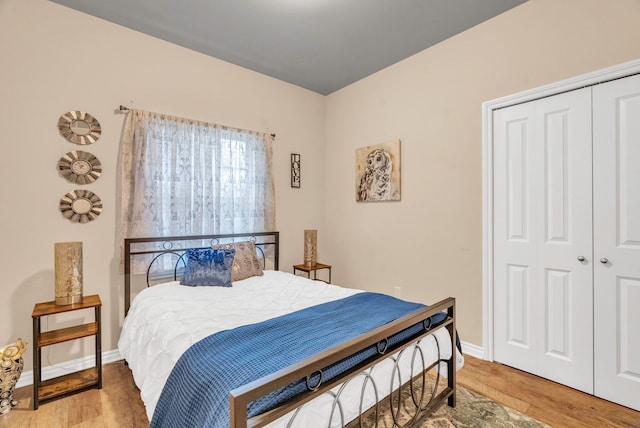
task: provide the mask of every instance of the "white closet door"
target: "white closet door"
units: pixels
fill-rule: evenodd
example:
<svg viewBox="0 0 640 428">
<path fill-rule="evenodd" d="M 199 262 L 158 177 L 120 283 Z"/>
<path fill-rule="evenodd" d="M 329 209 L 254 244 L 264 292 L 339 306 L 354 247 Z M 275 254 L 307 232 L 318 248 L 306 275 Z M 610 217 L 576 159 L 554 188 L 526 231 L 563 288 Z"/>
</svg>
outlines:
<svg viewBox="0 0 640 428">
<path fill-rule="evenodd" d="M 595 314 L 595 395 L 640 410 L 640 76 L 633 76 L 593 87 L 594 106 L 593 141 L 594 159 L 594 248 Z"/>
<path fill-rule="evenodd" d="M 536 335 L 536 316 L 540 303 L 534 288 L 537 284 L 536 267 L 536 243 L 535 182 L 536 159 L 540 159 L 540 151 L 535 148 L 535 126 L 536 106 L 534 101 L 499 110 L 494 112 L 494 303 L 494 356 L 495 360 L 532 373 L 537 373 L 538 346 Z"/>
<path fill-rule="evenodd" d="M 593 365 L 592 310 L 593 306 L 591 212 L 591 90 L 587 88 L 494 111 L 494 360 L 588 392 L 593 393 Z"/>
</svg>

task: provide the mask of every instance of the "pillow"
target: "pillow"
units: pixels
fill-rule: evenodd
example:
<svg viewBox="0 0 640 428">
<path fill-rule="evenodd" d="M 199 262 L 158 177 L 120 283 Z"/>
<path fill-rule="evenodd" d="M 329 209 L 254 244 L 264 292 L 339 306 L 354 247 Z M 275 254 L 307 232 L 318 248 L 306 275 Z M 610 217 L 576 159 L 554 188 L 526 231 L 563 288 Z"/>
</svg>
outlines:
<svg viewBox="0 0 640 428">
<path fill-rule="evenodd" d="M 187 249 L 185 253 L 185 257 L 187 261 L 185 269 L 179 284 L 191 286 L 218 286 L 231 287 L 231 267 L 235 253 L 235 249 L 217 249 L 205 248 L 203 249 Z"/>
<path fill-rule="evenodd" d="M 235 254 L 231 271 L 231 280 L 236 281 L 248 278 L 254 276 L 262 276 L 263 274 L 262 266 L 257 257 L 255 245 L 253 241 L 244 241 L 228 244 L 214 245 L 212 249 L 235 249 Z"/>
</svg>

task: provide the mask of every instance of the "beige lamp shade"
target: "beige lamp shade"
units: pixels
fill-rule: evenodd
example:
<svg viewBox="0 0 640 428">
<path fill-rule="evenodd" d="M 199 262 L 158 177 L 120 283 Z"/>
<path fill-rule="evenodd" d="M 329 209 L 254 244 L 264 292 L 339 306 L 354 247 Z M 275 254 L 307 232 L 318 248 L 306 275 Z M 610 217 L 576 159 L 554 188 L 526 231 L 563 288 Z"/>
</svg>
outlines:
<svg viewBox="0 0 640 428">
<path fill-rule="evenodd" d="M 317 264 L 317 230 L 304 230 L 304 263 L 306 268 L 315 267 Z"/>
<path fill-rule="evenodd" d="M 55 262 L 55 305 L 68 305 L 82 302 L 83 282 L 82 242 L 65 242 L 54 244 Z"/>
</svg>

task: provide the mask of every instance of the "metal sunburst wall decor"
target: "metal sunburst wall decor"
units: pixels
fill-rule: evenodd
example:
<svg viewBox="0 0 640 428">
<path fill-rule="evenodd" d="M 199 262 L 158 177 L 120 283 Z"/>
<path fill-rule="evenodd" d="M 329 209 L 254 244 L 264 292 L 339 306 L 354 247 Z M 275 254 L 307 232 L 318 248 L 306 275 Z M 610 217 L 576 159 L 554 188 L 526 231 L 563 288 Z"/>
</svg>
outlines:
<svg viewBox="0 0 640 428">
<path fill-rule="evenodd" d="M 81 151 L 70 151 L 58 160 L 58 169 L 64 178 L 71 182 L 78 184 L 87 184 L 95 182 L 100 176 L 102 171 L 102 166 L 98 158 L 89 152 Z"/>
<path fill-rule="evenodd" d="M 92 144 L 100 138 L 101 134 L 101 127 L 97 119 L 88 113 L 81 111 L 70 111 L 60 116 L 58 123 L 58 127 L 62 135 L 69 141 L 76 144 L 83 145 Z"/>
<path fill-rule="evenodd" d="M 97 195 L 90 191 L 78 189 L 68 193 L 60 200 L 60 210 L 64 217 L 74 222 L 86 223 L 95 219 L 102 213 L 102 201 Z"/>
</svg>

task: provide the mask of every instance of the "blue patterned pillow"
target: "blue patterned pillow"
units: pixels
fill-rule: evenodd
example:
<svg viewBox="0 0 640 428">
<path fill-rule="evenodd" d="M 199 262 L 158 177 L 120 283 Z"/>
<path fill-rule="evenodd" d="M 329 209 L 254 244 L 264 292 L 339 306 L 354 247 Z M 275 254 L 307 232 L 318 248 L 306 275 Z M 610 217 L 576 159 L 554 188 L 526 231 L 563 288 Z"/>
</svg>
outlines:
<svg viewBox="0 0 640 428">
<path fill-rule="evenodd" d="M 191 286 L 218 286 L 231 287 L 231 268 L 235 253 L 235 249 L 215 249 L 205 248 L 203 249 L 187 249 L 185 253 L 185 257 L 187 261 L 185 270 L 182 276 L 180 284 Z"/>
</svg>

